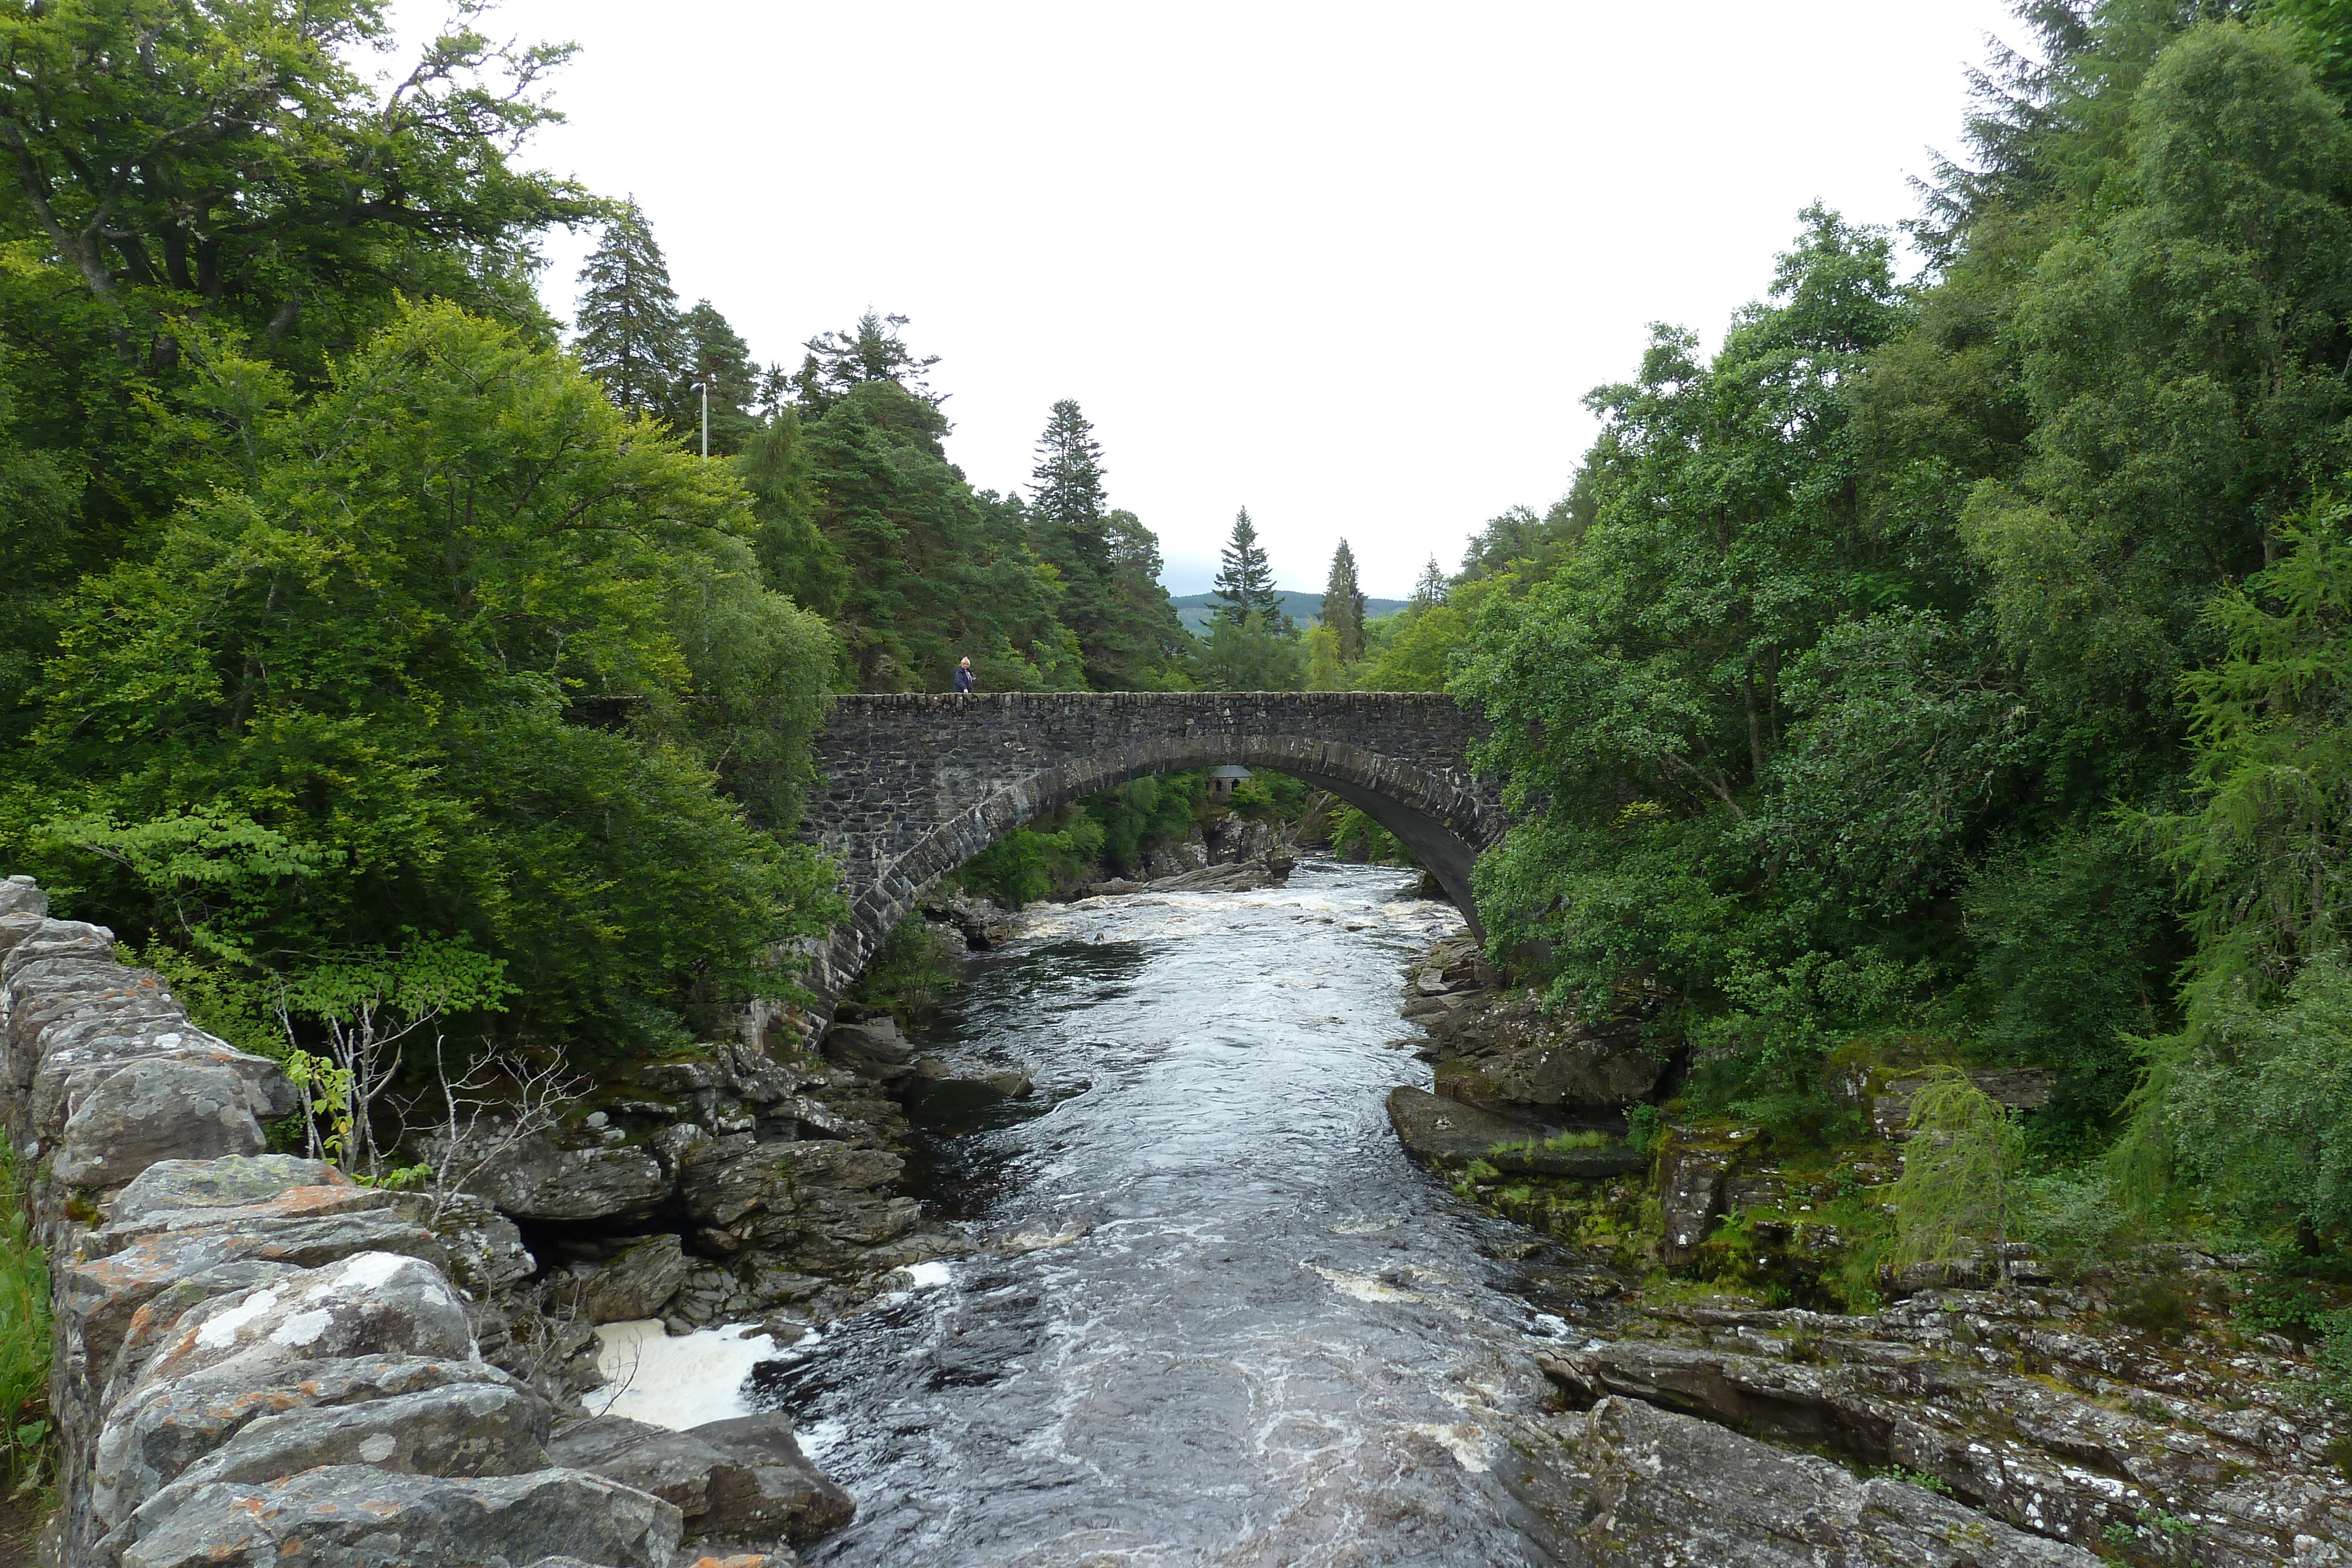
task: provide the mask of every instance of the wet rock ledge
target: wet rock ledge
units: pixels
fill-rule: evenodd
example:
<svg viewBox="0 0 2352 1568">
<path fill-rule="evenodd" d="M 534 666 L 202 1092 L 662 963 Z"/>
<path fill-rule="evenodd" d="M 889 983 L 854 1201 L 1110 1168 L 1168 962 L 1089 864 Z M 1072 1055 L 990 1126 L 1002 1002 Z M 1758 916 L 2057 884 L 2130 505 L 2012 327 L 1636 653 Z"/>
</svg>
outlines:
<svg viewBox="0 0 2352 1568">
<path fill-rule="evenodd" d="M 230 1568 L 303 1561 L 387 1568 L 787 1568 L 793 1547 L 845 1523 L 854 1504 L 803 1456 L 784 1417 L 759 1415 L 677 1433 L 581 1413 L 574 1395 L 593 1378 L 593 1325 L 659 1315 L 675 1330 L 769 1315 L 780 1332 L 856 1306 L 890 1269 L 961 1247 L 889 1189 L 903 1163 L 887 1145 L 905 1127 L 881 1076 L 835 1060 L 777 1060 L 733 1045 L 642 1068 L 549 1131 L 507 1141 L 466 1195 L 446 1199 L 360 1186 L 329 1166 L 266 1152 L 264 1126 L 299 1106 L 278 1066 L 194 1029 L 157 976 L 119 965 L 105 928 L 50 919 L 39 887 L 22 876 L 0 883 L 0 1113 L 30 1183 L 33 1224 L 52 1261 L 57 1344 L 51 1394 L 61 1444 L 60 1505 L 42 1546 L 49 1568 Z"/>
<path fill-rule="evenodd" d="M 1854 1060 L 1836 1069 L 1866 1132 L 1838 1149 L 1779 1152 L 1762 1126 L 1643 1116 L 1649 1136 L 1633 1147 L 1627 1112 L 1657 1099 L 1670 1066 L 1625 1032 L 1559 1024 L 1504 989 L 1466 941 L 1440 945 L 1410 978 L 1404 1014 L 1426 1025 L 1436 1092 L 1398 1089 L 1389 1109 L 1402 1143 L 1467 1197 L 1526 1225 L 1516 1288 L 1560 1328 L 1529 1345 L 1561 1408 L 1532 1423 L 1496 1472 L 1526 1506 L 1536 1540 L 1563 1565 L 1771 1568 L 1820 1564 L 2006 1568 L 2111 1563 L 2206 1568 L 2352 1563 L 2352 1418 L 2309 1394 L 2311 1364 L 2294 1343 L 2239 1325 L 2258 1260 L 2156 1247 L 2061 1282 L 2023 1248 L 2009 1248 L 2007 1282 L 1990 1289 L 1988 1265 L 1887 1272 L 1854 1242 L 1875 1220 L 1869 1189 L 1899 1173 L 1905 1103 L 1923 1080 L 1915 1063 Z M 2033 1073 L 1979 1074 L 1988 1093 L 2029 1108 L 2047 1094 Z M 1866 1306 L 1836 1311 L 1843 1291 Z"/>
</svg>

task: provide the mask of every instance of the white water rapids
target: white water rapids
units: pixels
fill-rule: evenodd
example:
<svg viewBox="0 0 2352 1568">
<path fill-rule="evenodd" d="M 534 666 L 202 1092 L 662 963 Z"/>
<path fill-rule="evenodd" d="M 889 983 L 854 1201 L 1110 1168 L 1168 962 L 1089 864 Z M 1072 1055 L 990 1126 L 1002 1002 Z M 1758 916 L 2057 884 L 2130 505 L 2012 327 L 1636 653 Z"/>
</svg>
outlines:
<svg viewBox="0 0 2352 1568">
<path fill-rule="evenodd" d="M 1403 873 L 1308 860 L 1282 889 L 1105 899 L 1032 912 L 1012 947 L 978 963 L 957 1019 L 931 1047 L 1035 1074 L 1045 1112 L 1012 1115 L 931 1144 L 926 1194 L 972 1226 L 985 1250 L 950 1265 L 928 1265 L 908 1287 L 784 1350 L 730 1331 L 664 1341 L 626 1325 L 605 1340 L 617 1413 L 682 1426 L 764 1406 L 790 1409 L 812 1453 L 859 1501 L 849 1528 L 803 1551 L 810 1563 L 890 1565 L 1256 1565 L 1505 1568 L 1545 1562 L 1517 1529 L 1517 1505 L 1497 1480 L 1515 1421 L 1544 1397 L 1529 1352 L 1557 1324 L 1498 1288 L 1507 1270 L 1489 1254 L 1514 1233 L 1470 1210 L 1402 1155 L 1381 1105 L 1395 1083 L 1428 1082 L 1397 1012 L 1405 966 L 1461 923 L 1451 907 L 1409 898 Z"/>
</svg>

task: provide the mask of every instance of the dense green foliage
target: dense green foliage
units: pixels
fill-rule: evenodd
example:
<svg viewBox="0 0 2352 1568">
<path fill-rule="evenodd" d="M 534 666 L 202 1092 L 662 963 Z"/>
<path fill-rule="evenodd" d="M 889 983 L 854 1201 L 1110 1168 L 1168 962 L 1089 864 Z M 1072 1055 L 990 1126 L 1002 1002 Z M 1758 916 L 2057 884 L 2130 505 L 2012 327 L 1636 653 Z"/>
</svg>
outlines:
<svg viewBox="0 0 2352 1568">
<path fill-rule="evenodd" d="M 135 7 L 93 3 L 0 7 L 0 121 L 18 165 L 0 206 L 0 863 L 41 874 L 62 913 L 108 922 L 217 1030 L 262 1050 L 333 1029 L 343 980 L 457 953 L 484 969 L 457 1031 L 592 1054 L 674 1042 L 718 1023 L 747 993 L 790 984 L 772 956 L 831 917 L 830 871 L 794 841 L 811 734 L 829 690 L 937 688 L 969 653 L 986 689 L 1187 685 L 1193 649 L 1158 584 L 1158 542 L 1131 514 L 1108 508 L 1076 405 L 1056 407 L 1054 432 L 1094 465 L 1091 490 L 1049 489 L 1037 505 L 975 491 L 943 456 L 940 400 L 891 316 L 812 340 L 798 374 L 761 369 L 716 306 L 682 309 L 643 211 L 520 168 L 557 47 L 500 47 L 460 24 L 380 88 L 359 67 L 391 34 L 375 3 Z M 532 287 L 538 237 L 551 224 L 599 224 L 569 359 Z M 706 394 L 713 463 L 697 462 Z"/>
<path fill-rule="evenodd" d="M 588 1033 L 740 992 L 770 944 L 810 927 L 818 867 L 744 817 L 746 806 L 789 826 L 831 645 L 822 623 L 759 586 L 740 490 L 620 412 L 562 359 L 442 304 L 412 308 L 309 401 L 251 408 L 234 427 L 248 467 L 241 484 L 190 501 L 162 526 L 152 555 L 86 578 L 72 601 L 0 829 L 58 894 L 183 950 L 232 963 L 299 970 L 352 948 L 462 934 L 506 957 L 525 1028 Z M 205 375 L 267 387 L 266 368 L 217 352 Z"/>
<path fill-rule="evenodd" d="M 2345 120 L 2340 7 L 2040 0 L 2021 8 L 2038 45 L 1984 73 L 1966 162 L 1943 168 L 1917 235 L 1931 265 L 1906 284 L 1886 235 L 1811 209 L 1760 302 L 1738 313 L 1712 355 L 1685 330 L 1658 329 L 1634 378 L 1591 395 L 1604 429 L 1559 506 L 1496 518 L 1452 579 L 1368 639 L 1379 685 L 1446 685 L 1496 721 L 1486 756 L 1528 818 L 1477 873 L 1496 951 L 1534 967 L 1555 1007 L 1635 1016 L 1697 1065 L 1694 1093 L 1786 1099 L 1819 1093 L 1827 1052 L 1877 1028 L 1919 1030 L 1958 1058 L 2048 1066 L 2059 1096 L 2032 1120 L 2037 1158 L 2076 1158 L 2115 1140 L 2114 1180 L 2263 1232 L 2284 1225 L 2309 1242 L 2345 1236 L 2342 874 L 2347 807 L 2346 510 L 2352 302 L 2352 132 Z"/>
</svg>

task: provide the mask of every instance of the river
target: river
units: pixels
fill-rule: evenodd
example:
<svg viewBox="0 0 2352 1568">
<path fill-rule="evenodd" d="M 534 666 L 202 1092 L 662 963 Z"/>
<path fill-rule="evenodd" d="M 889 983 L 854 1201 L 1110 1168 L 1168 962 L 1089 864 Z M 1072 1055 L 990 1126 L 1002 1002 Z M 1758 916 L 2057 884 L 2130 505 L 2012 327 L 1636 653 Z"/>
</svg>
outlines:
<svg viewBox="0 0 2352 1568">
<path fill-rule="evenodd" d="M 1283 887 L 1245 894 L 1142 894 L 1031 911 L 1012 945 L 974 963 L 970 987 L 927 1047 L 968 1061 L 1025 1067 L 1038 1082 L 1031 1110 L 929 1140 L 919 1193 L 970 1224 L 983 1249 L 753 1369 L 743 1398 L 792 1412 L 814 1457 L 859 1500 L 855 1523 L 803 1552 L 806 1563 L 850 1565 L 1503 1565 L 1548 1562 L 1522 1539 L 1516 1505 L 1496 1477 L 1513 1420 L 1543 1399 L 1530 1340 L 1562 1328 L 1507 1292 L 1511 1228 L 1474 1212 L 1403 1156 L 1386 1124 L 1382 1096 L 1398 1082 L 1427 1082 L 1398 1010 L 1404 967 L 1461 922 L 1451 907 L 1410 897 L 1404 873 L 1307 859 Z"/>
</svg>

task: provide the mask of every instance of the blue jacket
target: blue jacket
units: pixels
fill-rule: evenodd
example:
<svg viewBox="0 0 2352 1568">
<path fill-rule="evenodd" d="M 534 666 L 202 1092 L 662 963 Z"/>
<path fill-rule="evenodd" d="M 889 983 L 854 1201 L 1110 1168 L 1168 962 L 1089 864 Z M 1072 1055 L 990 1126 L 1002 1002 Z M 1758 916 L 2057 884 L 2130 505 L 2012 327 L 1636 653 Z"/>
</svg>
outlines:
<svg viewBox="0 0 2352 1568">
<path fill-rule="evenodd" d="M 971 671 L 960 665 L 955 673 L 954 689 L 957 694 L 971 694 L 974 689 L 974 682 Z"/>
</svg>

